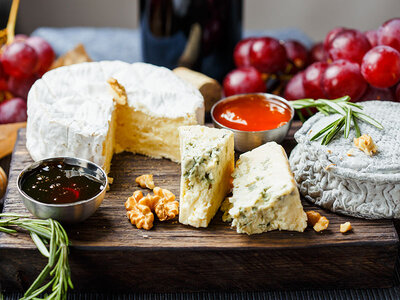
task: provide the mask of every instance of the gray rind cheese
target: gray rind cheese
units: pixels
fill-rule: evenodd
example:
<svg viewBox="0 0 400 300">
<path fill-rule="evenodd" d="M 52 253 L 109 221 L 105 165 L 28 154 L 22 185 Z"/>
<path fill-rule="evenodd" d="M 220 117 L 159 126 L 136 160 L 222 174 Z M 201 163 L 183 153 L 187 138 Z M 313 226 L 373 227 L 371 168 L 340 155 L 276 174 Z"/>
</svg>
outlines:
<svg viewBox="0 0 400 300">
<path fill-rule="evenodd" d="M 370 101 L 360 103 L 364 107 L 363 112 L 377 120 L 385 127 L 382 131 L 365 122 L 358 122 L 362 134 L 369 134 L 377 146 L 378 151 L 375 155 L 369 156 L 354 146 L 353 141 L 355 136 L 354 129 L 351 129 L 349 138 L 345 139 L 342 132 L 327 146 L 321 145 L 321 140 L 310 141 L 310 137 L 340 116 L 336 115 L 325 116 L 319 113 L 309 119 L 295 135 L 298 144 L 291 153 L 289 160 L 301 193 L 307 199 L 331 211 L 357 217 L 374 219 L 385 218 L 400 218 L 400 103 L 385 101 Z"/>
</svg>

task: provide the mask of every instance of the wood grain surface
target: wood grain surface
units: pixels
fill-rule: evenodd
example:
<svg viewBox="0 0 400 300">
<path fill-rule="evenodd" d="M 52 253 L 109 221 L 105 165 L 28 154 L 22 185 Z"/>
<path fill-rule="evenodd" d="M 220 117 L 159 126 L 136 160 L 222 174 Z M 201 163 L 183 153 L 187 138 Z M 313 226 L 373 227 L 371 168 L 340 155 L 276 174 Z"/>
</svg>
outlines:
<svg viewBox="0 0 400 300">
<path fill-rule="evenodd" d="M 314 206 L 307 202 L 303 202 L 305 210 L 317 210 L 331 221 L 328 230 L 319 234 L 309 227 L 304 233 L 277 231 L 249 236 L 237 233 L 221 220 L 221 212 L 215 216 L 208 228 L 198 229 L 182 225 L 175 220 L 164 222 L 156 222 L 151 231 L 139 230 L 130 224 L 125 213 L 124 202 L 137 188 L 134 178 L 145 173 L 152 173 L 157 186 L 169 189 L 179 197 L 180 166 L 168 160 L 158 160 L 129 153 L 122 153 L 114 156 L 110 175 L 114 181 L 101 206 L 93 216 L 81 224 L 66 226 L 72 242 L 70 259 L 74 283 L 77 289 L 94 290 L 192 291 L 209 290 L 259 290 L 283 288 L 287 289 L 311 287 L 323 288 L 332 287 L 387 287 L 392 285 L 398 245 L 398 236 L 391 220 L 363 220 L 330 213 Z M 14 236 L 0 233 L 0 281 L 3 289 L 25 289 L 45 265 L 45 260 L 36 249 L 29 236 L 22 233 Z M 4 212 L 27 213 L 16 191 L 16 179 L 20 171 L 32 161 L 25 147 L 25 129 L 21 129 L 12 158 L 8 190 L 5 198 Z M 292 135 L 299 125 L 295 123 L 288 138 L 282 143 L 289 153 L 295 144 Z M 339 224 L 350 221 L 354 229 L 350 234 L 339 233 Z"/>
</svg>

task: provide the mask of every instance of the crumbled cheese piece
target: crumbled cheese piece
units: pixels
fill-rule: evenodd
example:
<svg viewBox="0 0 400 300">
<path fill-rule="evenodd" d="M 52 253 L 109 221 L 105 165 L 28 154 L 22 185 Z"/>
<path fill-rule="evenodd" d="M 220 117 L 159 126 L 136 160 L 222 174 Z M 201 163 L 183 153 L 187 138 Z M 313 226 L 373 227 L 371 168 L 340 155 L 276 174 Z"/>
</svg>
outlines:
<svg viewBox="0 0 400 300">
<path fill-rule="evenodd" d="M 325 167 L 325 171 L 326 169 L 327 171 L 331 169 L 332 167 L 336 165 L 337 164 L 330 163 L 332 164 L 330 164 Z"/>
<path fill-rule="evenodd" d="M 113 184 L 114 179 L 111 177 L 107 176 L 108 182 L 106 189 L 106 191 L 109 191 L 110 189 L 110 185 Z"/>
<path fill-rule="evenodd" d="M 344 224 L 340 224 L 340 231 L 341 233 L 345 233 L 353 229 L 352 228 L 352 227 L 350 222 L 345 222 Z"/>
<path fill-rule="evenodd" d="M 350 157 L 353 156 L 354 156 L 354 149 L 352 148 L 348 151 L 347 151 L 346 155 Z"/>
<path fill-rule="evenodd" d="M 377 152 L 377 147 L 370 136 L 366 134 L 365 134 L 358 138 L 354 138 L 354 142 L 355 146 L 366 154 L 370 156 Z"/>
<path fill-rule="evenodd" d="M 234 205 L 230 202 L 230 198 L 228 196 L 222 203 L 220 210 L 223 212 L 222 220 L 225 222 L 230 222 L 232 221 L 232 217 L 230 216 L 229 211 L 233 206 Z"/>
<path fill-rule="evenodd" d="M 321 217 L 321 216 L 318 212 L 314 211 L 308 211 L 306 212 L 307 218 L 307 224 L 311 226 L 314 226 L 318 221 Z"/>
<path fill-rule="evenodd" d="M 320 215 L 318 212 L 314 211 L 308 211 L 306 212 L 307 218 L 307 224 L 314 227 L 312 228 L 317 232 L 319 232 L 328 228 L 329 222 L 329 220 L 325 217 Z"/>
<path fill-rule="evenodd" d="M 114 93 L 114 97 L 113 99 L 117 104 L 122 105 L 126 105 L 127 103 L 127 96 L 126 92 L 125 87 L 120 84 L 115 78 L 109 78 L 107 81 L 109 84 L 111 88 Z"/>
<path fill-rule="evenodd" d="M 318 221 L 314 226 L 313 229 L 317 232 L 319 232 L 327 229 L 329 224 L 329 220 L 326 217 L 322 216 L 321 217 Z"/>
</svg>

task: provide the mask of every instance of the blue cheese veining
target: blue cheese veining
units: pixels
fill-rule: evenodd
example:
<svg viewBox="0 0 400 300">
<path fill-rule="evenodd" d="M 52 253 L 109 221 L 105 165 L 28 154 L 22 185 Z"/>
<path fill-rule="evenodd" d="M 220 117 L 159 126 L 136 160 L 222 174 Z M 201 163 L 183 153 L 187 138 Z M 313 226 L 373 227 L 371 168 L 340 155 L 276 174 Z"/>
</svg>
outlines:
<svg viewBox="0 0 400 300">
<path fill-rule="evenodd" d="M 303 232 L 307 225 L 307 218 L 302 206 L 298 190 L 289 166 L 286 154 L 283 148 L 274 142 L 270 142 L 241 155 L 236 165 L 236 168 L 233 174 L 233 195 L 224 202 L 221 210 L 225 211 L 223 218 L 224 221 L 232 221 L 232 227 L 235 227 L 238 233 L 255 234 L 278 229 Z"/>
<path fill-rule="evenodd" d="M 181 155 L 181 169 L 182 173 L 181 180 L 180 208 L 179 219 L 180 223 L 186 224 L 196 227 L 207 227 L 210 221 L 217 211 L 226 195 L 230 190 L 231 175 L 234 165 L 234 154 L 233 133 L 229 131 L 221 129 L 210 128 L 203 126 L 184 126 L 179 128 Z"/>
</svg>

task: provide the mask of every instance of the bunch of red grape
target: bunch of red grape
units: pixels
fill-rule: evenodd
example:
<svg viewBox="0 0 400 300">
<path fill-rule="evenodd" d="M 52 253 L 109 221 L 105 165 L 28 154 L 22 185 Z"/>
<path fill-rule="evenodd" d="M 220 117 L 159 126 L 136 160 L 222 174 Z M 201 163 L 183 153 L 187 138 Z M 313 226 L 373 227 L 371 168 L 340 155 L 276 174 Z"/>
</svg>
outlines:
<svg viewBox="0 0 400 300">
<path fill-rule="evenodd" d="M 290 100 L 305 98 L 323 98 L 332 99 L 348 95 L 355 101 L 380 99 L 381 100 L 400 101 L 400 17 L 386 21 L 378 30 L 373 30 L 363 33 L 357 30 L 340 27 L 331 30 L 327 35 L 323 43 L 318 43 L 308 51 L 301 43 L 292 40 L 283 42 L 269 37 L 243 39 L 237 44 L 234 53 L 234 60 L 237 67 L 226 76 L 223 83 L 225 96 L 242 93 L 264 92 L 268 91 L 281 94 L 286 98 Z M 284 89 L 278 90 L 268 86 L 272 78 L 278 78 L 280 83 L 287 84 Z M 284 82 L 287 77 L 292 77 L 289 81 Z"/>
<path fill-rule="evenodd" d="M 378 30 L 371 30 L 364 33 L 357 30 L 340 27 L 331 30 L 325 38 L 324 42 L 315 45 L 311 51 L 311 55 L 316 62 L 307 67 L 304 71 L 298 73 L 287 84 L 284 95 L 288 99 L 313 98 L 325 98 L 332 99 L 349 94 L 353 101 L 378 100 L 400 101 L 400 44 L 400 17 L 386 21 Z"/>
<path fill-rule="evenodd" d="M 299 42 L 294 40 L 289 40 L 285 42 L 269 37 L 262 37 L 258 38 L 250 38 L 240 41 L 236 46 L 234 50 L 234 60 L 237 68 L 229 73 L 225 78 L 223 84 L 225 96 L 228 96 L 241 93 L 262 92 L 269 90 L 276 89 L 276 85 L 281 83 L 281 77 L 287 75 L 293 74 L 307 66 L 308 62 L 308 52 L 305 46 Z"/>
<path fill-rule="evenodd" d="M 0 55 L 0 124 L 19 122 L 26 121 L 27 115 L 26 109 L 27 109 L 26 101 L 28 93 L 33 83 L 45 73 L 49 69 L 55 58 L 55 54 L 49 43 L 40 37 L 28 37 L 24 35 L 17 35 L 12 43 L 1 48 Z"/>
</svg>

